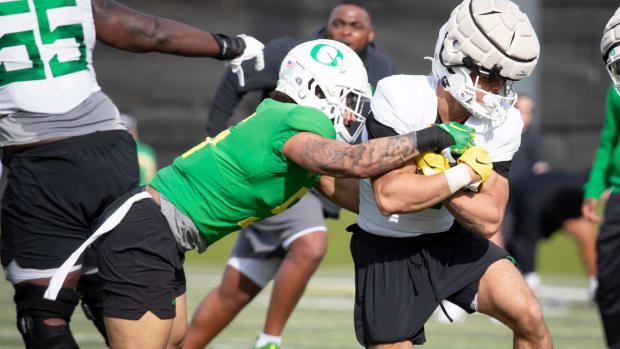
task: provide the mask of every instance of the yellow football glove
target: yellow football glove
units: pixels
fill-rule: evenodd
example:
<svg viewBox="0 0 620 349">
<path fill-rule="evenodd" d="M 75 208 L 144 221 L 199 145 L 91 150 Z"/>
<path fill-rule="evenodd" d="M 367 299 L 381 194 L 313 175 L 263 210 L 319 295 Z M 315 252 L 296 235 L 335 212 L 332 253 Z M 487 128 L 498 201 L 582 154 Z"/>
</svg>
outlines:
<svg viewBox="0 0 620 349">
<path fill-rule="evenodd" d="M 421 173 L 426 176 L 437 174 L 442 172 L 450 168 L 448 160 L 445 156 L 441 154 L 435 153 L 431 150 L 427 150 L 427 151 L 416 157 L 416 161 L 417 171 Z"/>
<path fill-rule="evenodd" d="M 493 167 L 490 156 L 487 151 L 487 150 L 479 146 L 473 146 L 465 151 L 459 158 L 457 161 L 459 163 L 464 163 L 482 177 L 481 181 L 473 184 L 468 187 L 469 189 L 474 190 L 489 177 L 493 169 Z"/>
</svg>

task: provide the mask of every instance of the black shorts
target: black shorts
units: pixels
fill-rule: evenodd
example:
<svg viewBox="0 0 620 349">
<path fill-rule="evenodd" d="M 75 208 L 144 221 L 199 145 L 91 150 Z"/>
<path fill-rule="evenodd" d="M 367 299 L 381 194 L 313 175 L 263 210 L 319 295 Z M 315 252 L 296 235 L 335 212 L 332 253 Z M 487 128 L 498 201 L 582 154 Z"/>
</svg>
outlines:
<svg viewBox="0 0 620 349">
<path fill-rule="evenodd" d="M 144 199 L 134 203 L 122 221 L 112 230 L 95 241 L 93 245 L 98 257 L 99 276 L 104 280 L 103 292 L 104 316 L 132 320 L 140 319 L 149 310 L 161 319 L 170 319 L 175 317 L 175 298 L 185 293 L 185 277 L 183 269 L 183 255 L 178 249 L 170 228 L 158 205 L 151 199 Z M 135 193 L 131 193 L 118 200 L 119 205 Z"/>
<path fill-rule="evenodd" d="M 417 345 L 425 343 L 424 325 L 442 300 L 447 299 L 470 313 L 475 311 L 470 307 L 478 289 L 479 281 L 488 267 L 496 261 L 509 256 L 505 251 L 487 240 L 465 230 L 456 222 L 449 231 L 410 238 L 390 238 L 367 233 L 356 225 L 349 228 L 353 233 L 350 246 L 355 266 L 355 276 L 356 290 L 354 312 L 354 322 L 357 339 L 362 346 L 375 344 L 399 342 L 409 340 Z"/>
<path fill-rule="evenodd" d="M 13 259 L 23 268 L 48 269 L 59 267 L 68 257 L 92 232 L 92 223 L 109 203 L 124 193 L 138 186 L 139 176 L 135 141 L 128 132 L 120 130 L 100 132 L 70 138 L 41 145 L 4 157 L 3 162 L 8 170 L 8 183 L 2 199 L 1 245 L 1 262 L 6 268 Z"/>
</svg>

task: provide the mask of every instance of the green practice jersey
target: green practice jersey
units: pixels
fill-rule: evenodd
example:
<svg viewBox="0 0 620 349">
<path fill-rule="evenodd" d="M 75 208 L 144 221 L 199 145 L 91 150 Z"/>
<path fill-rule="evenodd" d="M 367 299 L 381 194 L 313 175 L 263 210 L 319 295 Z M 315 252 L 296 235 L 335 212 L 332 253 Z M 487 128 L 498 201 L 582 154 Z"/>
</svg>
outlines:
<svg viewBox="0 0 620 349">
<path fill-rule="evenodd" d="M 613 187 L 614 194 L 620 192 L 620 143 L 619 139 L 620 113 L 620 97 L 612 86 L 609 90 L 607 95 L 605 123 L 601 132 L 600 141 L 600 145 L 597 151 L 595 160 L 592 167 L 589 179 L 584 188 L 585 192 L 585 198 L 599 198 L 606 188 Z"/>
<path fill-rule="evenodd" d="M 336 132 L 330 119 L 318 109 L 266 99 L 257 108 L 255 113 L 238 124 L 201 143 L 174 160 L 171 165 L 160 170 L 150 184 L 166 197 L 182 212 L 189 216 L 210 244 L 230 233 L 261 219 L 277 214 L 294 204 L 318 182 L 319 176 L 286 159 L 282 152 L 283 145 L 292 136 L 301 131 L 311 132 L 330 139 L 336 139 Z"/>
</svg>

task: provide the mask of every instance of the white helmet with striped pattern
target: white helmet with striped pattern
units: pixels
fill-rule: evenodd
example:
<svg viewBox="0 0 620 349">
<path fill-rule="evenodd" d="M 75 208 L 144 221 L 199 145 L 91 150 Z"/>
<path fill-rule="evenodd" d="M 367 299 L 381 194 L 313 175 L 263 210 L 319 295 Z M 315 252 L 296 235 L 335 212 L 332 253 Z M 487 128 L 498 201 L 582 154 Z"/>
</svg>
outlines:
<svg viewBox="0 0 620 349">
<path fill-rule="evenodd" d="M 539 41 L 527 15 L 520 10 L 517 5 L 508 0 L 465 0 L 453 10 L 449 19 L 440 30 L 433 59 L 433 74 L 441 80 L 443 87 L 469 111 L 476 117 L 488 119 L 495 125 L 501 124 L 507 115 L 506 105 L 514 105 L 517 95 L 512 89 L 512 83 L 530 75 L 537 64 L 540 51 Z M 478 87 L 478 80 L 481 73 L 501 78 L 503 83 L 502 91 L 496 95 Z M 478 102 L 476 98 L 476 91 L 484 93 L 482 101 Z M 471 73 L 476 73 L 474 80 Z"/>
</svg>

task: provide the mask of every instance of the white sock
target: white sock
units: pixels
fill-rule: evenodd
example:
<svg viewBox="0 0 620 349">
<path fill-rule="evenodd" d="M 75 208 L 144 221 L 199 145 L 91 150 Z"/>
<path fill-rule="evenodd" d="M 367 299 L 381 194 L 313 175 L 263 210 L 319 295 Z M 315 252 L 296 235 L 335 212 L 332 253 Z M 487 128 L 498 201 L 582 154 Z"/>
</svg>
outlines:
<svg viewBox="0 0 620 349">
<path fill-rule="evenodd" d="M 266 344 L 271 342 L 277 344 L 279 347 L 281 344 L 281 337 L 279 336 L 274 336 L 266 334 L 261 332 L 261 333 L 257 339 L 255 346 L 260 347 L 266 345 Z"/>
</svg>

